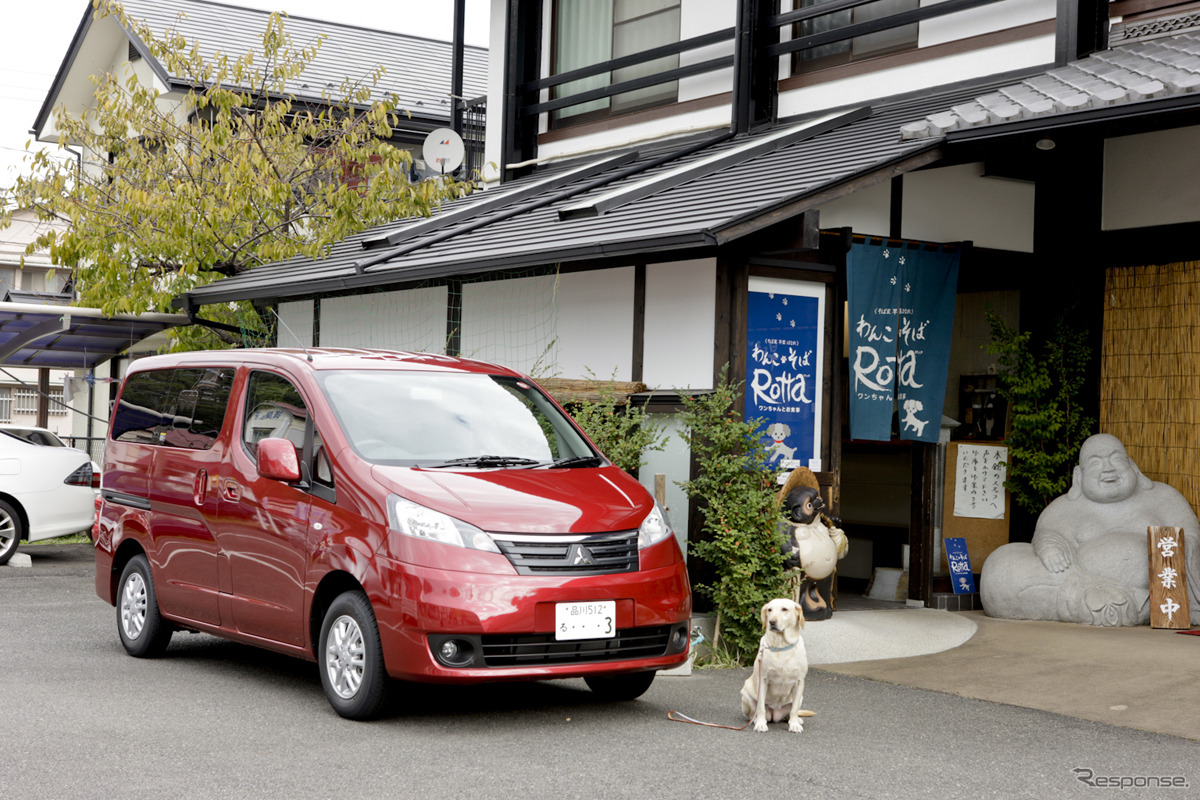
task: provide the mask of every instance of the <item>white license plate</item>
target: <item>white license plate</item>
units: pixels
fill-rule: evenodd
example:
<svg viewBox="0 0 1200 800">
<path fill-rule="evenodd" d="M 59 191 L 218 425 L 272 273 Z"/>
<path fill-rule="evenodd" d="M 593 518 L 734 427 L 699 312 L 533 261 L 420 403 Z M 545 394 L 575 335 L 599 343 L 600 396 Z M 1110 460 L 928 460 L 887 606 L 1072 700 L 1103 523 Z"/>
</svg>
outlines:
<svg viewBox="0 0 1200 800">
<path fill-rule="evenodd" d="M 555 632 L 556 640 L 568 640 L 610 638 L 615 636 L 615 616 L 616 602 L 612 600 L 556 604 Z"/>
</svg>

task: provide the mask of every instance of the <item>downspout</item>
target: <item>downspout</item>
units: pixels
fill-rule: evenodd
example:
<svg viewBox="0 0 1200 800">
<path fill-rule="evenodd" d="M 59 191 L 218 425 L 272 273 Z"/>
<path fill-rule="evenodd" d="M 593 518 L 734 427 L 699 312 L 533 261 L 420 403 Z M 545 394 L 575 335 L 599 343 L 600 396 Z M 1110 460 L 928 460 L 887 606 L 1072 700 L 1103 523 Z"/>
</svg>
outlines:
<svg viewBox="0 0 1200 800">
<path fill-rule="evenodd" d="M 464 62 L 465 0 L 454 0 L 454 9 L 452 47 L 452 64 L 450 97 L 451 103 L 451 129 L 462 137 L 463 131 L 463 112 L 462 103 L 464 75 Z"/>
</svg>

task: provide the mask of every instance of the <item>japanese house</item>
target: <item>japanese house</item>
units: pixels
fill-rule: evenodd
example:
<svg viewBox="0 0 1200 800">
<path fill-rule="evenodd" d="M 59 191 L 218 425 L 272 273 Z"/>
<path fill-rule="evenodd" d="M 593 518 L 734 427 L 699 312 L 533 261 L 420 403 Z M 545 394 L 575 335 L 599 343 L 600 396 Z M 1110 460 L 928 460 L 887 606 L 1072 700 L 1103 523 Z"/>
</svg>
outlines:
<svg viewBox="0 0 1200 800">
<path fill-rule="evenodd" d="M 279 344 L 381 346 L 462 354 L 510 364 L 539 376 L 643 382 L 652 408 L 670 416 L 680 391 L 711 389 L 726 366 L 752 397 L 755 365 L 774 368 L 760 387 L 774 418 L 796 420 L 778 440 L 780 460 L 812 467 L 852 540 L 839 574 L 845 588 L 861 588 L 881 570 L 908 567 L 907 598 L 933 604 L 942 567 L 939 541 L 956 514 L 954 436 L 985 444 L 1003 436 L 984 308 L 1026 331 L 1045 331 L 1068 304 L 1094 336 L 1095 366 L 1090 382 L 1101 427 L 1122 437 L 1147 476 L 1170 481 L 1195 503 L 1200 466 L 1187 426 L 1200 395 L 1194 384 L 1194 331 L 1200 145 L 1200 11 L 1158 0 L 942 0 L 834 0 L 796 3 L 750 0 L 493 0 L 488 68 L 486 178 L 494 184 L 426 219 L 384 226 L 343 242 L 327 260 L 274 264 L 194 290 L 176 301 L 193 315 L 209 304 L 245 299 L 277 311 L 285 323 Z M 895 381 L 905 352 L 868 393 L 850 339 L 864 330 L 847 304 L 857 252 L 879 252 L 951 254 L 958 268 L 939 273 L 953 301 L 918 321 L 942 332 L 945 357 L 914 383 L 946 387 L 909 423 Z M 640 478 L 666 472 L 675 527 L 696 536 L 696 520 L 673 485 L 692 469 L 686 443 L 675 438 L 665 453 L 653 453 Z M 975 571 L 998 541 L 1032 534 L 1001 510 L 998 530 L 967 530 Z M 881 433 L 852 439 L 851 425 L 865 393 L 897 416 Z M 791 299 L 795 317 L 763 307 L 764 299 Z"/>
</svg>

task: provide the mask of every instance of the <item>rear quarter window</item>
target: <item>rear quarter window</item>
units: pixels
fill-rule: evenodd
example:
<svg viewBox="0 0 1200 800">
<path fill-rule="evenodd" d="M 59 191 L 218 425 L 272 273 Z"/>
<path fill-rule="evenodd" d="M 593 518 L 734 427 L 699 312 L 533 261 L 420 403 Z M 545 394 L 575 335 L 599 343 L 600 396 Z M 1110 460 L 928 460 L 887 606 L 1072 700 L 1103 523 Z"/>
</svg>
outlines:
<svg viewBox="0 0 1200 800">
<path fill-rule="evenodd" d="M 192 449 L 209 449 L 220 433 L 229 402 L 234 373 L 234 369 L 181 368 L 133 373 L 128 377 L 113 416 L 111 435 L 113 440 Z"/>
</svg>

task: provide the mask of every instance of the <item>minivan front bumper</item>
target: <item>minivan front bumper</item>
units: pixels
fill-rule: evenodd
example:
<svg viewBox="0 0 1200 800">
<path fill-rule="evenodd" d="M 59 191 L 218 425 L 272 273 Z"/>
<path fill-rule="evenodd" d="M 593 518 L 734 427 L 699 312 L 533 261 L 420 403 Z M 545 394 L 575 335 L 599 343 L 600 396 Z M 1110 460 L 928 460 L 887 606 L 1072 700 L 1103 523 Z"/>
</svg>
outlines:
<svg viewBox="0 0 1200 800">
<path fill-rule="evenodd" d="M 566 579 L 462 572 L 418 566 L 376 556 L 382 584 L 393 589 L 381 597 L 372 596 L 389 675 L 399 679 L 454 683 L 569 677 L 669 668 L 686 662 L 691 599 L 686 567 L 681 561 L 650 570 Z M 556 604 L 609 600 L 616 604 L 616 631 L 611 638 L 558 641 L 554 632 Z"/>
</svg>

